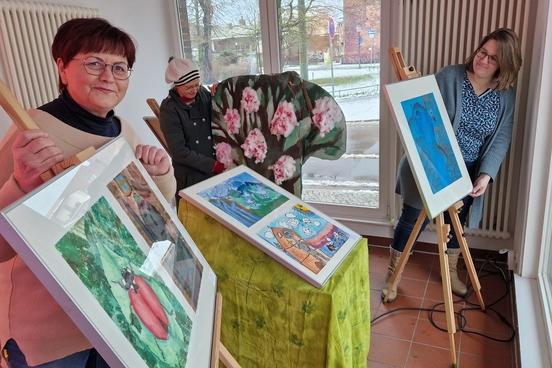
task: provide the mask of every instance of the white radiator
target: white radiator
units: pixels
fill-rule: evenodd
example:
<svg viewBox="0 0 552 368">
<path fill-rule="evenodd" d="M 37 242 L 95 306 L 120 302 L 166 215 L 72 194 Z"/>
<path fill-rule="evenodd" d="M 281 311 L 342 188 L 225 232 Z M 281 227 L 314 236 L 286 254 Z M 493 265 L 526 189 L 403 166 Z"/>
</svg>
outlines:
<svg viewBox="0 0 552 368">
<path fill-rule="evenodd" d="M 22 1 L 10 1 L 0 0 L 0 41 L 2 65 L 7 84 L 25 108 L 34 108 L 54 99 L 58 96 L 58 80 L 56 67 L 50 51 L 51 44 L 59 26 L 69 19 L 94 17 L 98 16 L 98 9 Z"/>
<path fill-rule="evenodd" d="M 497 179 L 491 186 L 487 194 L 482 224 L 480 230 L 470 230 L 469 234 L 500 238 L 510 238 L 514 224 L 511 220 L 515 210 L 517 181 L 516 173 L 518 169 L 522 138 L 521 133 L 526 107 L 525 94 L 520 93 L 526 81 L 530 63 L 528 45 L 532 35 L 531 19 L 530 14 L 536 7 L 536 1 L 523 0 L 400 0 L 396 42 L 399 46 L 408 65 L 414 65 L 422 75 L 435 73 L 445 65 L 462 63 L 477 46 L 482 37 L 499 27 L 507 27 L 513 29 L 521 40 L 523 63 L 518 79 L 516 115 L 514 119 L 514 129 L 510 151 L 503 163 Z"/>
</svg>

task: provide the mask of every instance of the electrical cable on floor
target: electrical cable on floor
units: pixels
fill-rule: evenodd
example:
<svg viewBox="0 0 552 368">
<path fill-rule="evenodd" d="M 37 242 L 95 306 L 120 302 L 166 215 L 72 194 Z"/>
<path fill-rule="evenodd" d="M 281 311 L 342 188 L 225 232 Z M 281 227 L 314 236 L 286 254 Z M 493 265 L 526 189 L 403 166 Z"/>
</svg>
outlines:
<svg viewBox="0 0 552 368">
<path fill-rule="evenodd" d="M 494 257 L 487 257 L 477 273 L 480 280 L 487 277 L 499 275 L 504 283 L 505 291 L 499 298 L 491 303 L 487 304 L 485 310 L 481 310 L 479 304 L 470 302 L 468 299 L 473 292 L 471 284 L 468 289 L 468 295 L 461 299 L 453 300 L 453 304 L 464 302 L 472 307 L 463 307 L 458 311 L 454 312 L 457 327 L 457 331 L 461 331 L 465 333 L 478 335 L 488 339 L 500 342 L 509 342 L 513 340 L 516 334 L 516 330 L 506 317 L 496 310 L 491 308 L 509 295 L 511 277 L 507 276 L 503 269 L 497 265 Z M 468 320 L 464 314 L 465 311 L 478 311 L 486 314 L 489 311 L 494 313 L 500 320 L 504 324 L 508 327 L 510 334 L 508 338 L 498 338 L 473 330 L 467 329 Z M 434 319 L 434 313 L 445 313 L 444 309 L 436 309 L 440 306 L 444 306 L 443 302 L 434 304 L 431 308 L 425 308 L 407 307 L 397 308 L 386 312 L 378 316 L 371 320 L 372 325 L 382 318 L 401 311 L 423 311 L 428 312 L 429 316 L 428 318 L 431 324 L 440 331 L 448 332 L 446 328 L 439 327 Z M 492 268 L 492 271 L 486 268 L 489 264 Z"/>
</svg>

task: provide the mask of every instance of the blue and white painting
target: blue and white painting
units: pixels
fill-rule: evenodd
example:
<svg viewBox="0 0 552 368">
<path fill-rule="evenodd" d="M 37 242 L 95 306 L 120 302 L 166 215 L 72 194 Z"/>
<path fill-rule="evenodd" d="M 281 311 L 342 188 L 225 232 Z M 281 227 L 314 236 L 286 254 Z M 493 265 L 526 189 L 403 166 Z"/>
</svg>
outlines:
<svg viewBox="0 0 552 368">
<path fill-rule="evenodd" d="M 251 226 L 287 201 L 288 198 L 258 180 L 248 173 L 241 173 L 199 193 L 199 195 L 224 212 L 247 227 Z"/>
<path fill-rule="evenodd" d="M 441 116 L 433 92 L 425 95 L 402 101 L 401 104 L 405 115 L 426 175 L 428 179 L 433 195 L 462 177 L 460 169 L 457 162 Z"/>
</svg>

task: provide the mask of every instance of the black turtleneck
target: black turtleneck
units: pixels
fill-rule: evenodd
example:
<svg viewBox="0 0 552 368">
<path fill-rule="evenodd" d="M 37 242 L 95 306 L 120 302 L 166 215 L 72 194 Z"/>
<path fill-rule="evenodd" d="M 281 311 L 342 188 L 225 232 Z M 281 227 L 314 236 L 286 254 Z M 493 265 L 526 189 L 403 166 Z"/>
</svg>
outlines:
<svg viewBox="0 0 552 368">
<path fill-rule="evenodd" d="M 93 134 L 108 137 L 115 137 L 119 135 L 121 130 L 121 124 L 118 118 L 116 118 L 112 109 L 105 118 L 99 117 L 89 112 L 83 108 L 74 101 L 65 89 L 58 98 L 38 108 L 38 109 L 46 112 L 65 123 L 75 128 Z"/>
</svg>

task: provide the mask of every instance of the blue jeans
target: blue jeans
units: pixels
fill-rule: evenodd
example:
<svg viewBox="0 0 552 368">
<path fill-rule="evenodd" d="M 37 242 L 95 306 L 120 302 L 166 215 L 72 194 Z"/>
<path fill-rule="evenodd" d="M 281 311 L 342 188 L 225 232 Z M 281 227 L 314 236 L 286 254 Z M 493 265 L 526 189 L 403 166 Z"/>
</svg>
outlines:
<svg viewBox="0 0 552 368">
<path fill-rule="evenodd" d="M 394 232 L 393 241 L 391 245 L 393 249 L 402 252 L 406 245 L 409 237 L 412 232 L 417 219 L 421 211 L 404 203 L 401 214 Z M 473 198 L 471 196 L 465 196 L 462 200 L 464 204 L 460 210 L 458 215 L 462 226 L 464 226 L 471 206 L 473 202 Z M 459 248 L 458 239 L 451 223 L 448 211 L 444 211 L 444 220 L 446 224 L 451 224 L 451 232 L 450 230 L 451 239 L 447 244 L 447 248 Z M 475 170 L 475 163 L 466 163 L 472 181 L 474 180 Z M 418 234 L 419 236 L 429 222 L 426 218 Z"/>
<path fill-rule="evenodd" d="M 78 352 L 57 360 L 36 366 L 33 368 L 110 368 L 107 364 L 94 348 L 84 351 Z M 26 361 L 24 354 L 19 348 L 15 340 L 11 339 L 7 341 L 4 347 L 5 352 L 7 355 L 8 368 L 30 368 Z"/>
</svg>

